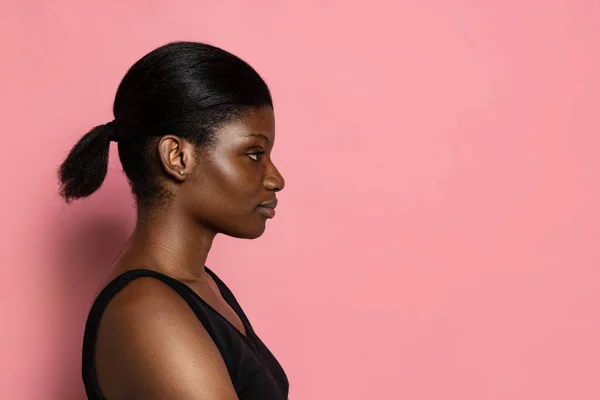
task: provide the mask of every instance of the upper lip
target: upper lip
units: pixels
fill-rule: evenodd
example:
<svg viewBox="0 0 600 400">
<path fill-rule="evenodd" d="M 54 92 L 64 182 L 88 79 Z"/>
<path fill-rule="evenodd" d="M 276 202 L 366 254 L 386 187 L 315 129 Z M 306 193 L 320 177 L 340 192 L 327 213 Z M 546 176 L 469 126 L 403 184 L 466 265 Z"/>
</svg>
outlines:
<svg viewBox="0 0 600 400">
<path fill-rule="evenodd" d="M 270 208 L 275 209 L 277 205 L 278 201 L 277 199 L 272 199 L 274 200 L 267 201 L 260 204 L 259 203 L 259 207 Z"/>
</svg>

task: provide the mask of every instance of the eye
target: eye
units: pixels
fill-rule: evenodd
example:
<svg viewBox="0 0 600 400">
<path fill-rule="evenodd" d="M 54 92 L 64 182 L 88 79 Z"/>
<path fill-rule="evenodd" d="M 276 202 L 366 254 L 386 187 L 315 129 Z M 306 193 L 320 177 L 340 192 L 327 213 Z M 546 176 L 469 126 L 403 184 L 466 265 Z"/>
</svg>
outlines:
<svg viewBox="0 0 600 400">
<path fill-rule="evenodd" d="M 248 155 L 251 159 L 255 161 L 259 161 L 261 157 L 264 153 L 262 150 L 261 152 L 257 152 L 249 153 Z"/>
</svg>

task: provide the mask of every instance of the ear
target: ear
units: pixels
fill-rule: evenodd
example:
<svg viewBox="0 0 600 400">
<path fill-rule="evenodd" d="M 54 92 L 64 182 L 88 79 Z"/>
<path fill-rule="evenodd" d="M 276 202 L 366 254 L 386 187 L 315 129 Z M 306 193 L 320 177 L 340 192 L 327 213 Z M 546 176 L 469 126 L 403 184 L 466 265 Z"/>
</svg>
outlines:
<svg viewBox="0 0 600 400">
<path fill-rule="evenodd" d="M 166 135 L 161 138 L 158 144 L 159 159 L 163 169 L 169 176 L 178 181 L 183 181 L 186 179 L 186 175 L 191 171 L 193 160 L 193 155 L 194 149 L 192 145 L 180 137 L 172 135 Z"/>
</svg>

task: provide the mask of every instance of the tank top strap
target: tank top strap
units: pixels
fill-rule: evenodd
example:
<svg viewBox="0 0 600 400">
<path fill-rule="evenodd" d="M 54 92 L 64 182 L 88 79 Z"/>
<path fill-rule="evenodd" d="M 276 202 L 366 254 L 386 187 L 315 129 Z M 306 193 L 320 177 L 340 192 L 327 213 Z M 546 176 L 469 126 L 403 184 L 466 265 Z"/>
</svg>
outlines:
<svg viewBox="0 0 600 400">
<path fill-rule="evenodd" d="M 225 300 L 233 309 L 236 313 L 242 320 L 244 324 L 246 329 L 248 330 L 247 334 L 249 339 L 255 338 L 256 334 L 248 318 L 232 292 L 229 288 L 212 270 L 205 266 L 206 271 L 213 279 L 217 285 L 222 296 Z"/>
</svg>

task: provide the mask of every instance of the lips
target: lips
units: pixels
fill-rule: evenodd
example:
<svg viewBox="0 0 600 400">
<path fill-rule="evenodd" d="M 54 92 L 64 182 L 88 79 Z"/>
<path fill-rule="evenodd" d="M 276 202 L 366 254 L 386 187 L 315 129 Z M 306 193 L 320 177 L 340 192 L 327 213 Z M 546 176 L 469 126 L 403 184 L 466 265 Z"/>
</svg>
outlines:
<svg viewBox="0 0 600 400">
<path fill-rule="evenodd" d="M 274 199 L 269 201 L 261 203 L 257 208 L 257 211 L 264 216 L 269 219 L 274 217 L 275 215 L 275 209 L 278 203 L 277 199 Z"/>
</svg>

